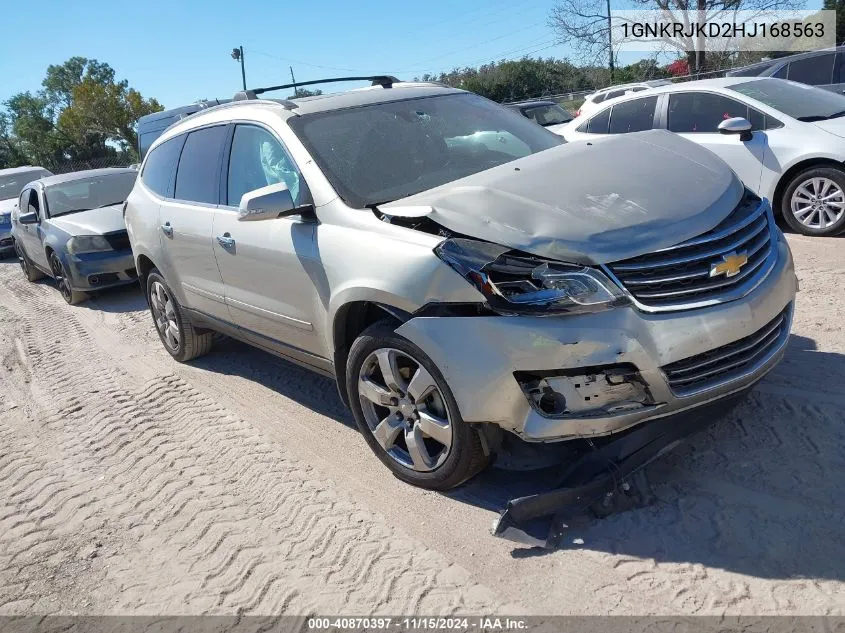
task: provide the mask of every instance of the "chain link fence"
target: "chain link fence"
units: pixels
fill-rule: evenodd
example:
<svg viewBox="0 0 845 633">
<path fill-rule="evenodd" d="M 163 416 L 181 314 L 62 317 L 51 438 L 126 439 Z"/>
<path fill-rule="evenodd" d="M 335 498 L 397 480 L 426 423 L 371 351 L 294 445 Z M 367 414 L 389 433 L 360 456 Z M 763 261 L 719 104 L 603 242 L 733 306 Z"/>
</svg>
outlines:
<svg viewBox="0 0 845 633">
<path fill-rule="evenodd" d="M 78 171 L 82 171 L 94 169 L 114 167 L 126 167 L 130 166 L 130 157 L 105 157 L 86 160 L 71 160 L 51 165 L 48 169 L 55 174 L 63 174 Z"/>
</svg>

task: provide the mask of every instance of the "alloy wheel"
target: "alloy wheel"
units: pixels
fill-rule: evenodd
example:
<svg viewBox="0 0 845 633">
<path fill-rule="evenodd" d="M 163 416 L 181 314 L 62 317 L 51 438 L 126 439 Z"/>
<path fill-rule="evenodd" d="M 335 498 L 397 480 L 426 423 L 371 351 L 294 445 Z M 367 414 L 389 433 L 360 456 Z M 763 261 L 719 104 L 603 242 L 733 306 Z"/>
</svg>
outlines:
<svg viewBox="0 0 845 633">
<path fill-rule="evenodd" d="M 802 224 L 813 229 L 824 229 L 839 221 L 845 214 L 845 193 L 839 185 L 832 179 L 823 177 L 813 177 L 800 184 L 793 193 L 790 201 L 791 211 L 795 218 Z"/>
<path fill-rule="evenodd" d="M 391 348 L 380 348 L 369 354 L 362 365 L 358 379 L 358 392 L 364 416 L 375 439 L 391 458 L 406 468 L 422 472 L 428 472 L 440 467 L 450 454 L 453 438 L 453 428 L 449 412 L 442 393 L 435 380 L 422 364 L 405 352 Z"/>
<path fill-rule="evenodd" d="M 174 351 L 178 350 L 180 342 L 180 331 L 173 300 L 164 285 L 158 281 L 154 281 L 151 286 L 150 293 L 150 303 L 154 318 L 155 324 L 163 340 L 168 347 Z"/>
<path fill-rule="evenodd" d="M 50 259 L 50 264 L 53 276 L 57 286 L 63 298 L 69 303 L 70 303 L 72 296 L 72 291 L 63 266 L 57 255 L 53 253 Z"/>
</svg>

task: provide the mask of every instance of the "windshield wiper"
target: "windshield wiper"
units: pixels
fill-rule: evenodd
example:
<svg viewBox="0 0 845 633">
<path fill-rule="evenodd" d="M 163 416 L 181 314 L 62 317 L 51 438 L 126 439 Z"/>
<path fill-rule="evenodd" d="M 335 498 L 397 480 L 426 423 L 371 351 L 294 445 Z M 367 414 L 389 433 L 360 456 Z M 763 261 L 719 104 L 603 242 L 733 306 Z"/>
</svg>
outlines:
<svg viewBox="0 0 845 633">
<path fill-rule="evenodd" d="M 802 117 L 797 117 L 797 120 L 804 122 L 814 122 L 838 118 L 845 116 L 845 110 L 828 115 L 810 115 Z"/>
<path fill-rule="evenodd" d="M 124 203 L 124 200 L 119 200 L 119 201 L 103 204 L 93 207 L 93 209 L 97 209 L 115 205 Z"/>
</svg>

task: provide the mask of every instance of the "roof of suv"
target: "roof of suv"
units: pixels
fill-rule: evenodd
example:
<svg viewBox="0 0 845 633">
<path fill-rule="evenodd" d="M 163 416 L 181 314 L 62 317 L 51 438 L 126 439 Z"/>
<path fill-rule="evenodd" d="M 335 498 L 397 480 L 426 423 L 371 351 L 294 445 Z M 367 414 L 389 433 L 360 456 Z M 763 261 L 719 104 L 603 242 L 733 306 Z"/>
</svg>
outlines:
<svg viewBox="0 0 845 633">
<path fill-rule="evenodd" d="M 306 114 L 349 108 L 364 105 L 440 95 L 462 93 L 466 91 L 438 84 L 430 83 L 398 82 L 389 87 L 372 86 L 335 93 L 324 94 L 283 100 L 263 99 L 237 101 L 227 105 L 256 103 L 262 101 L 271 101 L 281 104 L 295 104 L 296 107 L 291 110 L 295 115 Z"/>
</svg>

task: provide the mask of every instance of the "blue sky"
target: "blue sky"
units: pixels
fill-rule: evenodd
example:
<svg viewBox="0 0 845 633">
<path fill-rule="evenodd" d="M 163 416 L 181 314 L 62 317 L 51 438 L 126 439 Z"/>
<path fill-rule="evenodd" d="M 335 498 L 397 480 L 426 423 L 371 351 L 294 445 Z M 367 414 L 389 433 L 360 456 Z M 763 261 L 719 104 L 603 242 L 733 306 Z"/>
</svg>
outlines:
<svg viewBox="0 0 845 633">
<path fill-rule="evenodd" d="M 143 0 L 139 2 L 43 0 L 37 2 L 17 1 L 4 3 L 0 44 L 0 101 L 21 90 L 38 90 L 47 65 L 78 55 L 105 61 L 146 96 L 153 96 L 169 107 L 217 96 L 228 97 L 241 86 L 240 68 L 230 56 L 233 46 L 244 45 L 248 86 L 283 84 L 290 79 L 288 66 L 292 65 L 298 82 L 327 76 L 391 72 L 404 79 L 435 71 L 526 54 L 565 57 L 568 48 L 554 44 L 554 35 L 545 22 L 554 0 L 486 0 L 482 2 L 455 0 L 428 0 L 424 2 L 323 0 L 316 2 L 282 2 L 278 0 Z"/>
<path fill-rule="evenodd" d="M 567 46 L 558 44 L 546 20 L 555 0 L 428 0 L 418 3 L 399 0 L 332 0 L 285 2 L 274 0 L 137 0 L 128 3 L 109 0 L 14 0 L 3 4 L 0 43 L 0 102 L 19 91 L 38 90 L 47 66 L 78 55 L 107 62 L 135 88 L 171 107 L 210 97 L 229 97 L 241 87 L 240 67 L 230 56 L 232 47 L 244 46 L 248 85 L 255 87 L 286 83 L 290 78 L 288 66 L 292 66 L 298 81 L 338 75 L 392 73 L 403 79 L 452 68 L 525 55 L 567 57 L 571 52 Z M 628 63 L 637 59 L 630 52 L 619 62 Z M 822 0 L 807 0 L 808 7 L 819 7 Z M 622 9 L 620 0 L 614 0 L 614 7 Z"/>
</svg>

